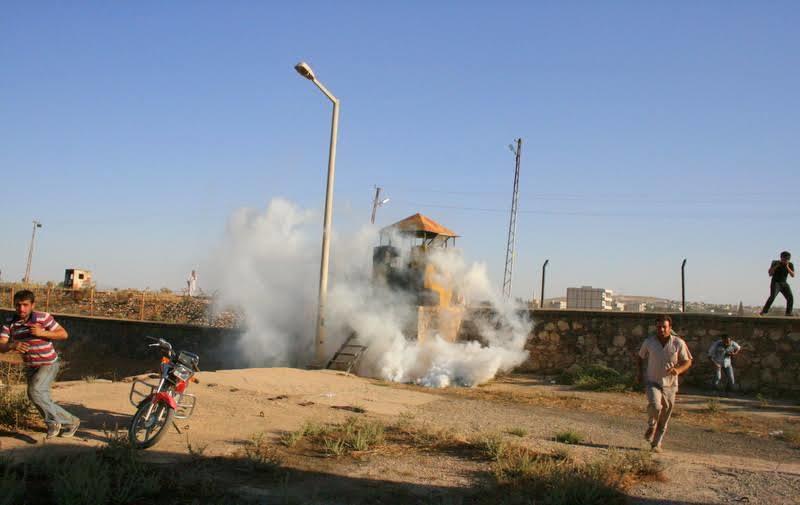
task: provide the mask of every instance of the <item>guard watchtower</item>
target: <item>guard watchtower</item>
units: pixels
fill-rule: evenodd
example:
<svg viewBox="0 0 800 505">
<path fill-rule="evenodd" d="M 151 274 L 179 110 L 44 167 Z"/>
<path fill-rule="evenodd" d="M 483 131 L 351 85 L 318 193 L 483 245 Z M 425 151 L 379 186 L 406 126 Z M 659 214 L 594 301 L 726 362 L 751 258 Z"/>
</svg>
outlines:
<svg viewBox="0 0 800 505">
<path fill-rule="evenodd" d="M 427 217 L 417 213 L 382 229 L 380 233 L 380 244 L 373 250 L 373 282 L 386 285 L 391 289 L 407 293 L 416 306 L 416 321 L 412 321 L 406 331 L 408 337 L 423 340 L 438 335 L 449 342 L 456 340 L 465 309 L 465 305 L 456 281 L 445 266 L 458 254 L 455 244 L 457 236 L 454 232 Z"/>
</svg>

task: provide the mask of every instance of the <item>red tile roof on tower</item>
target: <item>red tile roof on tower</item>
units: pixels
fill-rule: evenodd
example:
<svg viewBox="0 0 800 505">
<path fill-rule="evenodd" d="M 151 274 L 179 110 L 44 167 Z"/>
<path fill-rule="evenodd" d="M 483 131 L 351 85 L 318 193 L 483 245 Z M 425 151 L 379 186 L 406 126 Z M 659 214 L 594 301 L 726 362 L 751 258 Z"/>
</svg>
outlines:
<svg viewBox="0 0 800 505">
<path fill-rule="evenodd" d="M 427 217 L 417 213 L 393 224 L 382 229 L 382 231 L 393 229 L 397 229 L 403 232 L 432 234 L 449 237 L 458 237 L 453 231 L 443 226 Z"/>
</svg>

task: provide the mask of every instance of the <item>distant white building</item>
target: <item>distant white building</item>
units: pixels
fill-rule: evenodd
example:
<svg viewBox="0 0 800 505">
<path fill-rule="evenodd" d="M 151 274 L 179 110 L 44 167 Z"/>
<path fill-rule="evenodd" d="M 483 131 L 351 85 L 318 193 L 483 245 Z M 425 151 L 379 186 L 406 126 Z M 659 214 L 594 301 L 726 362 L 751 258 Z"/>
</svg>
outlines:
<svg viewBox="0 0 800 505">
<path fill-rule="evenodd" d="M 601 288 L 594 288 L 590 286 L 583 286 L 579 288 L 567 288 L 567 309 L 574 309 L 611 310 L 613 310 L 613 291 Z"/>
<path fill-rule="evenodd" d="M 625 302 L 623 310 L 627 312 L 646 312 L 646 304 L 637 302 Z"/>
<path fill-rule="evenodd" d="M 567 302 L 562 300 L 550 300 L 545 303 L 545 308 L 556 309 L 558 309 L 563 310 L 567 308 Z"/>
</svg>

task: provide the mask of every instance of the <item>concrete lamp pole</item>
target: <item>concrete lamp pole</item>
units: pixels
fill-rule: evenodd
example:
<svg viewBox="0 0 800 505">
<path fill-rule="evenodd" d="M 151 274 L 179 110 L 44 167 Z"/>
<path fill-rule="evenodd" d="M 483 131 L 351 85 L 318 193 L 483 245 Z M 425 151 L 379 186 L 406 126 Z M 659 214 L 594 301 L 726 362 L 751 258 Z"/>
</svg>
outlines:
<svg viewBox="0 0 800 505">
<path fill-rule="evenodd" d="M 688 259 L 683 259 L 681 267 L 681 272 L 682 294 L 682 312 L 685 313 L 686 311 L 686 307 L 685 284 L 685 267 Z"/>
<path fill-rule="evenodd" d="M 546 268 L 549 262 L 549 259 L 546 259 L 542 266 L 542 272 L 541 291 L 540 308 L 544 308 L 543 307 L 545 292 L 545 282 Z"/>
<path fill-rule="evenodd" d="M 35 236 L 37 228 L 41 228 L 43 224 L 35 220 L 33 222 L 33 227 L 31 239 L 29 247 L 28 255 L 25 274 L 23 280 L 23 284 L 28 284 L 30 281 L 31 268 L 34 248 Z"/>
<path fill-rule="evenodd" d="M 323 230 L 318 304 L 318 308 L 315 343 L 315 364 L 323 366 L 325 359 L 323 352 L 325 337 L 325 310 L 327 295 L 330 243 L 335 165 L 336 150 L 340 102 L 322 83 L 318 81 L 309 65 L 303 61 L 295 65 L 295 70 L 302 76 L 312 81 L 333 104 L 332 120 L 330 140 L 326 195 Z"/>
</svg>

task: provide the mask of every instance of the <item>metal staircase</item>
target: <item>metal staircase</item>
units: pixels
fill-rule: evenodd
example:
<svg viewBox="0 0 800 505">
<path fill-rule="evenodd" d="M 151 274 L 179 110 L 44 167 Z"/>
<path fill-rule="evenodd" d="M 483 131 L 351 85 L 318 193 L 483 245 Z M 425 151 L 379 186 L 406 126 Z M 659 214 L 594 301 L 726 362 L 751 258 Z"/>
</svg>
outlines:
<svg viewBox="0 0 800 505">
<path fill-rule="evenodd" d="M 353 332 L 334 355 L 328 362 L 325 369 L 339 370 L 349 374 L 356 366 L 359 360 L 368 347 L 358 342 L 356 334 Z"/>
</svg>

